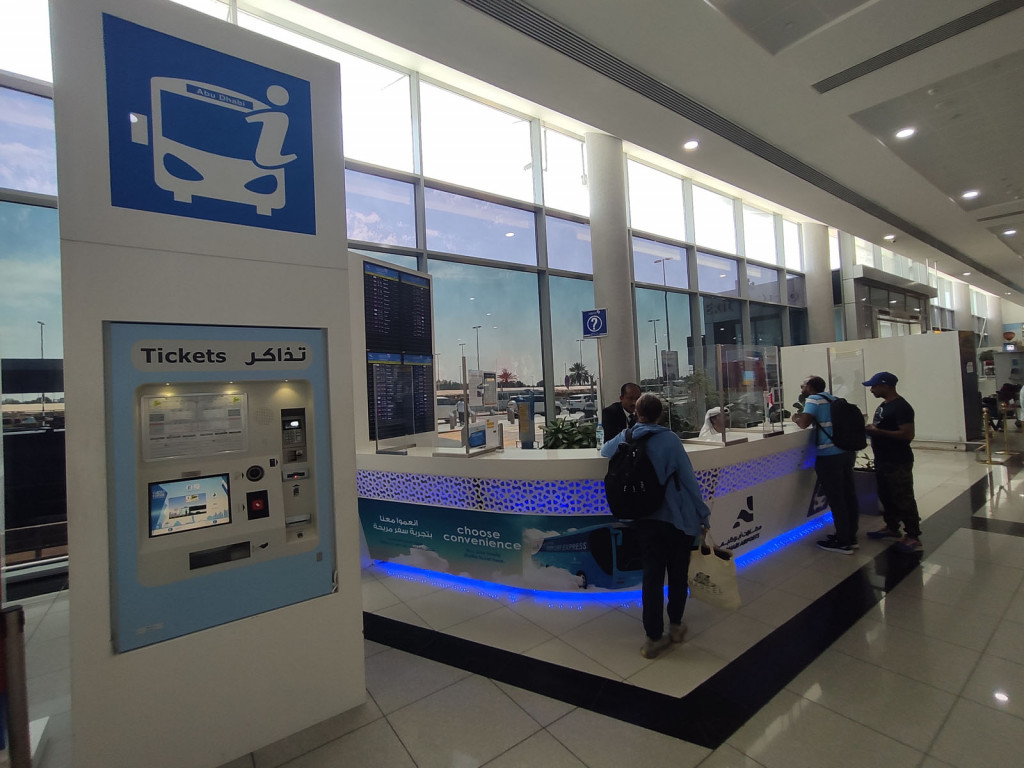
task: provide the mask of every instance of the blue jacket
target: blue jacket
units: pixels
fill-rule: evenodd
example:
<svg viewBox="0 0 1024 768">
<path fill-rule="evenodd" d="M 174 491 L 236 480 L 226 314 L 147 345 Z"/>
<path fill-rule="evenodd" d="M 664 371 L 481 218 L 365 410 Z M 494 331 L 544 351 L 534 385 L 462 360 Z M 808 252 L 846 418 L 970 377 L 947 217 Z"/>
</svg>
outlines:
<svg viewBox="0 0 1024 768">
<path fill-rule="evenodd" d="M 639 423 L 632 428 L 634 440 L 648 433 L 654 433 L 647 443 L 647 452 L 659 480 L 667 485 L 664 503 L 654 514 L 644 519 L 656 519 L 668 522 L 688 535 L 699 536 L 702 526 L 710 528 L 710 510 L 701 497 L 700 489 L 689 458 L 679 438 L 666 427 L 653 424 Z M 627 432 L 623 431 L 605 444 L 600 451 L 603 457 L 610 458 L 625 438 Z"/>
</svg>

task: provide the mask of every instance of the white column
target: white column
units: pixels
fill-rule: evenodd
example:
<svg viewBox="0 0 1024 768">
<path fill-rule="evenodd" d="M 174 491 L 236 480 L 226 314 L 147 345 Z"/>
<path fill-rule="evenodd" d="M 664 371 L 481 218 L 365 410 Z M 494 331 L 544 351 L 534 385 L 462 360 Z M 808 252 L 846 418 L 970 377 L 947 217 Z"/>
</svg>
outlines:
<svg viewBox="0 0 1024 768">
<path fill-rule="evenodd" d="M 602 341 L 602 394 L 605 405 L 616 400 L 621 385 L 629 381 L 637 381 L 635 315 L 631 284 L 632 276 L 629 252 L 625 166 L 621 140 L 605 134 L 587 133 L 586 138 L 595 302 L 597 308 L 606 308 L 609 333 Z"/>
<path fill-rule="evenodd" d="M 805 287 L 808 315 L 808 344 L 835 342 L 835 328 L 829 246 L 828 227 L 822 224 L 805 223 L 800 226 L 805 270 Z"/>
<path fill-rule="evenodd" d="M 971 309 L 970 286 L 966 283 L 958 281 L 953 281 L 953 308 L 956 327 L 958 331 L 973 331 L 974 327 Z"/>
</svg>

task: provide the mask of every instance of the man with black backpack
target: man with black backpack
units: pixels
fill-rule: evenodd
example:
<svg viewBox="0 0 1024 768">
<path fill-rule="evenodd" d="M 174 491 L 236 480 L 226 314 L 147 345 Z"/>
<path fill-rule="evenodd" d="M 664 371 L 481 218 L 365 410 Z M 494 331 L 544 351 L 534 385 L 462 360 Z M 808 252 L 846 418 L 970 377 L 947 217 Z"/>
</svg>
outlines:
<svg viewBox="0 0 1024 768">
<path fill-rule="evenodd" d="M 642 619 L 647 639 L 640 652 L 643 657 L 653 659 L 672 643 L 682 643 L 687 627 L 682 621 L 687 598 L 687 580 L 691 550 L 702 529 L 710 527 L 710 510 L 703 500 L 691 463 L 678 437 L 669 429 L 657 423 L 663 409 L 660 399 L 652 393 L 642 395 L 636 403 L 637 424 L 621 432 L 603 446 L 600 452 L 620 471 L 608 473 L 605 482 L 610 506 L 616 517 L 632 519 L 640 545 L 643 567 L 642 590 Z M 664 588 L 667 572 L 669 635 L 664 634 Z M 645 461 L 653 467 L 654 480 L 650 480 Z M 631 504 L 635 507 L 633 514 L 623 507 Z M 655 497 L 657 503 L 648 503 L 650 493 Z"/>
<path fill-rule="evenodd" d="M 802 429 L 815 424 L 817 451 L 815 470 L 818 480 L 831 509 L 836 533 L 816 543 L 823 550 L 850 555 L 858 548 L 856 537 L 859 523 L 859 506 L 855 487 L 853 470 L 856 456 L 855 444 L 865 447 L 863 415 L 860 416 L 859 434 L 851 436 L 848 432 L 856 432 L 856 416 L 847 427 L 844 412 L 844 430 L 841 436 L 837 429 L 839 421 L 833 422 L 833 407 L 857 408 L 843 401 L 839 406 L 838 399 L 825 392 L 825 382 L 820 376 L 810 376 L 801 383 L 801 396 L 806 395 L 803 412 L 793 415 L 792 420 Z"/>
</svg>

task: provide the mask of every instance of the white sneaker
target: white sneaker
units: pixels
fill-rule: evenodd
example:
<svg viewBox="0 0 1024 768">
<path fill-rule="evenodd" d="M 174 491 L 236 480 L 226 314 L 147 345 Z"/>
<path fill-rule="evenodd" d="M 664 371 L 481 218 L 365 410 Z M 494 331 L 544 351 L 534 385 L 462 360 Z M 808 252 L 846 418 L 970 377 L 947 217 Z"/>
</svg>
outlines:
<svg viewBox="0 0 1024 768">
<path fill-rule="evenodd" d="M 670 637 L 666 635 L 662 635 L 659 639 L 655 640 L 648 638 L 641 649 L 641 654 L 644 658 L 651 659 L 655 658 L 664 650 L 669 646 L 671 642 Z"/>
</svg>

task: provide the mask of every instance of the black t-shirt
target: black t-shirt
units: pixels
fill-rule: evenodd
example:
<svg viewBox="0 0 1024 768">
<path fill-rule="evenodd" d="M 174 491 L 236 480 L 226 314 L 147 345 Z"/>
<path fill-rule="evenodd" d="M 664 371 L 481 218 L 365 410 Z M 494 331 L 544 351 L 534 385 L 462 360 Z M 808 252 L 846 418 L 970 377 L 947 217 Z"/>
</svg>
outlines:
<svg viewBox="0 0 1024 768">
<path fill-rule="evenodd" d="M 873 434 L 870 438 L 876 463 L 901 464 L 912 463 L 914 459 L 910 442 L 885 435 Z M 883 430 L 895 431 L 903 424 L 914 424 L 914 410 L 904 398 L 898 396 L 894 401 L 881 403 L 875 411 L 872 424 Z"/>
</svg>

